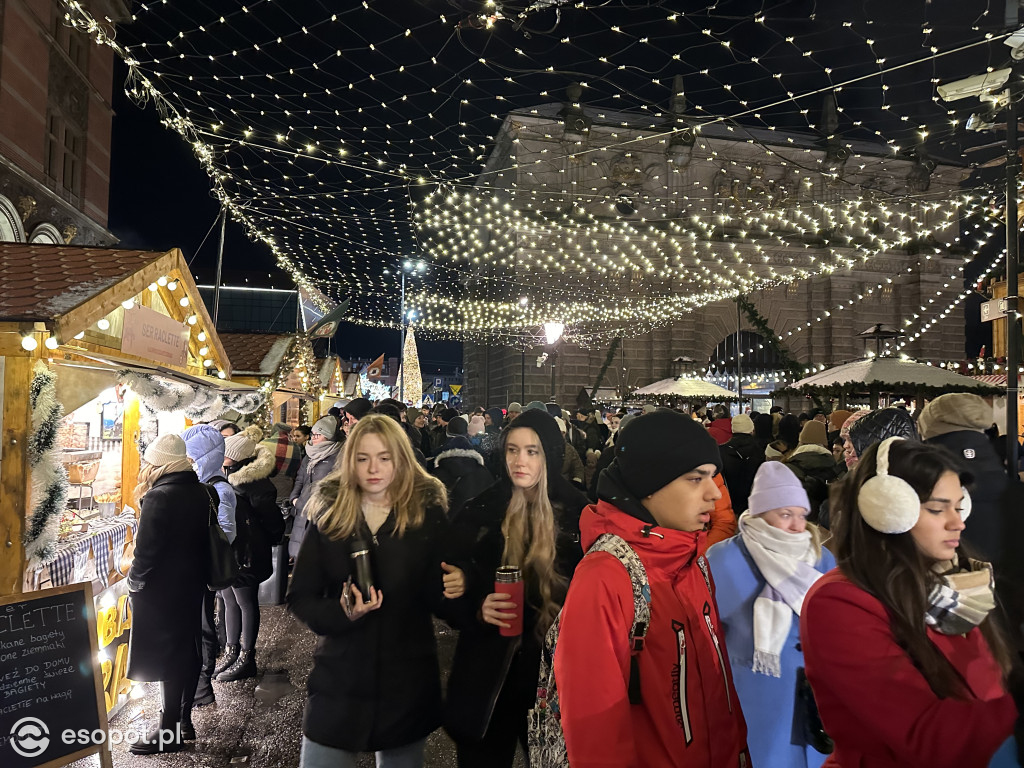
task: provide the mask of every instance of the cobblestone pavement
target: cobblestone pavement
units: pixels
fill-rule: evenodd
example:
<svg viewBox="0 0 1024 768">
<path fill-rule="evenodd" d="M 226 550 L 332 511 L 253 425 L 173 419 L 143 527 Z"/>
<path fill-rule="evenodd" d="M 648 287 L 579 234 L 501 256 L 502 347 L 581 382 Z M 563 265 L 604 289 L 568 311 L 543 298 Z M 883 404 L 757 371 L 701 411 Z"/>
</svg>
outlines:
<svg viewBox="0 0 1024 768">
<path fill-rule="evenodd" d="M 261 675 L 255 679 L 230 683 L 215 683 L 217 704 L 195 710 L 193 717 L 198 739 L 185 751 L 168 755 L 138 756 L 130 754 L 125 745 L 114 745 L 113 750 L 113 768 L 294 768 L 298 766 L 306 680 L 311 667 L 315 636 L 281 606 L 264 606 L 256 656 Z M 112 720 L 111 728 L 143 730 L 158 718 L 159 698 L 156 685 L 150 685 L 147 696 L 133 701 Z M 439 730 L 428 739 L 426 768 L 447 768 L 456 766 L 454 745 L 443 731 Z M 448 670 L 454 650 L 456 634 L 438 622 L 437 628 L 442 670 Z M 99 768 L 99 758 L 91 757 L 72 763 L 73 768 Z M 363 755 L 358 768 L 370 768 L 375 764 L 371 755 Z"/>
</svg>

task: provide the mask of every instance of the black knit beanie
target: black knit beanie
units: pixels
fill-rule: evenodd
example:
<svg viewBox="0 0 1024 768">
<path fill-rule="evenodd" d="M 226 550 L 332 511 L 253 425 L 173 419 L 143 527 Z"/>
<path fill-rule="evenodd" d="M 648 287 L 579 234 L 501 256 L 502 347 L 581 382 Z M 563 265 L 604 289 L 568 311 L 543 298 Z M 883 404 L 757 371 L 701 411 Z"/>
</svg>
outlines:
<svg viewBox="0 0 1024 768">
<path fill-rule="evenodd" d="M 357 420 L 362 418 L 368 414 L 373 408 L 372 404 L 368 399 L 359 397 L 352 400 L 344 407 L 344 411 L 352 416 Z"/>
<path fill-rule="evenodd" d="M 545 456 L 549 485 L 554 477 L 560 476 L 566 444 L 561 432 L 555 420 L 545 412 L 537 410 L 526 410 L 502 431 L 502 464 L 507 475 L 507 465 L 504 459 L 506 441 L 511 430 L 526 427 L 534 430 L 539 437 Z"/>
<path fill-rule="evenodd" d="M 703 464 L 713 464 L 719 471 L 722 467 L 718 445 L 704 427 L 684 414 L 667 409 L 658 409 L 651 413 L 639 416 L 620 428 L 615 446 L 615 459 L 620 471 L 620 476 L 627 489 L 639 500 L 646 498 L 684 474 Z"/>
</svg>

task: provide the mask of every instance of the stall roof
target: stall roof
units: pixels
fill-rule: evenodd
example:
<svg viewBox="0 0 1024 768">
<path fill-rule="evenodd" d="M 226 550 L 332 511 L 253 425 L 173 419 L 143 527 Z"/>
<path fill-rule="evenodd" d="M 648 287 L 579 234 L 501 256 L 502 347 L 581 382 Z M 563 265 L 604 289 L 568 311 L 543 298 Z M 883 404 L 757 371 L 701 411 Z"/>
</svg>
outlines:
<svg viewBox="0 0 1024 768">
<path fill-rule="evenodd" d="M 12 243 L 0 243 L 0 285 L 4 285 L 0 297 L 0 320 L 42 321 L 56 319 L 103 291 L 165 256 L 163 252 Z"/>
<path fill-rule="evenodd" d="M 796 390 L 806 387 L 831 387 L 836 385 L 863 384 L 865 391 L 872 386 L 882 389 L 889 387 L 905 388 L 909 385 L 930 388 L 946 388 L 950 391 L 980 391 L 989 392 L 995 389 L 992 385 L 955 373 L 944 368 L 894 358 L 882 357 L 855 361 L 828 369 L 795 382 L 788 388 Z"/>
<path fill-rule="evenodd" d="M 296 336 L 293 334 L 245 333 L 220 333 L 219 337 L 233 366 L 234 374 L 239 375 L 268 376 L 274 375 Z"/>
<path fill-rule="evenodd" d="M 712 383 L 699 379 L 670 377 L 653 383 L 634 391 L 632 396 L 657 396 L 691 398 L 705 398 L 709 400 L 719 399 L 736 398 L 736 393 Z"/>
</svg>

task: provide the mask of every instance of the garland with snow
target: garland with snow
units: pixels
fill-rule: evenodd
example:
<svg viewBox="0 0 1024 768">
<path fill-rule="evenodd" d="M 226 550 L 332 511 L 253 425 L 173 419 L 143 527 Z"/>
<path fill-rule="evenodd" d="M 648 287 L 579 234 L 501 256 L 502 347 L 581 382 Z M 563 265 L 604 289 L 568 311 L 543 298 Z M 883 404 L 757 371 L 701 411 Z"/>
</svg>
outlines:
<svg viewBox="0 0 1024 768">
<path fill-rule="evenodd" d="M 241 414 L 252 414 L 263 405 L 264 395 L 260 391 L 234 394 L 219 393 L 203 386 L 174 382 L 149 374 L 124 370 L 118 373 L 118 382 L 128 387 L 138 396 L 140 403 L 140 417 L 138 446 L 141 454 L 157 435 L 157 414 L 183 411 L 188 418 L 197 422 L 206 422 L 218 418 L 228 411 L 233 410 Z"/>
<path fill-rule="evenodd" d="M 44 564 L 52 561 L 55 556 L 61 516 L 66 506 L 69 489 L 68 476 L 64 466 L 55 458 L 55 447 L 59 423 L 64 414 L 64 408 L 57 399 L 55 375 L 44 362 L 38 361 L 34 366 L 30 392 L 32 428 L 27 447 L 31 483 L 30 498 L 30 512 L 23 537 L 26 557 Z"/>
</svg>

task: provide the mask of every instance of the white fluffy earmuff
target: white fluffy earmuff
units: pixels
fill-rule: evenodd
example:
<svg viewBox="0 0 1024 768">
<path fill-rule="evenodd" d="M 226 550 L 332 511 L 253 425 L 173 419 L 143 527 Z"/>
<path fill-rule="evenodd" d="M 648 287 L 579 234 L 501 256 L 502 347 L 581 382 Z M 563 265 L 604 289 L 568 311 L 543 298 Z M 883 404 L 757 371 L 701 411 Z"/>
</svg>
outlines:
<svg viewBox="0 0 1024 768">
<path fill-rule="evenodd" d="M 911 530 L 919 519 L 921 502 L 917 492 L 902 478 L 888 474 L 889 459 L 889 449 L 894 442 L 904 438 L 892 437 L 881 442 L 876 453 L 876 475 L 865 482 L 858 492 L 858 506 L 862 517 L 869 526 L 884 534 L 900 534 Z M 965 490 L 965 509 L 969 511 L 970 503 Z"/>
<path fill-rule="evenodd" d="M 961 503 L 960 514 L 962 521 L 966 521 L 970 515 L 972 510 L 972 500 L 967 488 L 962 486 L 963 499 Z"/>
</svg>

